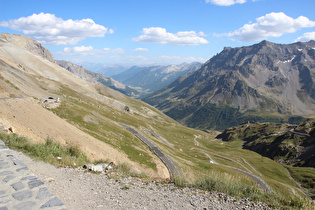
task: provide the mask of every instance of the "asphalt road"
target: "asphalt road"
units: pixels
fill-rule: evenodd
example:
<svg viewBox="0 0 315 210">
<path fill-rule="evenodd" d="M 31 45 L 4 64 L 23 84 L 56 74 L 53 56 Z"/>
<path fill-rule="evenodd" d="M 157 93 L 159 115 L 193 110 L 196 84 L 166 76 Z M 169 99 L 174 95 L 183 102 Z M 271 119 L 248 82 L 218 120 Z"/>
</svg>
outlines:
<svg viewBox="0 0 315 210">
<path fill-rule="evenodd" d="M 253 179 L 254 179 L 255 182 L 263 189 L 267 192 L 272 192 L 272 189 L 260 178 L 259 177 L 252 174 L 244 171 L 237 168 L 236 168 L 229 166 L 221 164 L 218 163 L 213 160 L 209 154 L 205 151 L 201 149 L 193 148 L 190 149 L 198 150 L 202 152 L 210 159 L 210 163 L 219 165 L 227 167 L 242 173 L 248 176 Z M 233 161 L 232 159 L 231 161 Z"/>
<path fill-rule="evenodd" d="M 182 177 L 182 173 L 181 172 L 175 163 L 169 158 L 150 140 L 141 134 L 133 128 L 127 125 L 120 123 L 119 123 L 121 126 L 125 128 L 133 134 L 140 140 L 148 146 L 165 165 L 167 168 L 170 174 L 170 177 L 171 179 L 177 177 Z"/>
</svg>

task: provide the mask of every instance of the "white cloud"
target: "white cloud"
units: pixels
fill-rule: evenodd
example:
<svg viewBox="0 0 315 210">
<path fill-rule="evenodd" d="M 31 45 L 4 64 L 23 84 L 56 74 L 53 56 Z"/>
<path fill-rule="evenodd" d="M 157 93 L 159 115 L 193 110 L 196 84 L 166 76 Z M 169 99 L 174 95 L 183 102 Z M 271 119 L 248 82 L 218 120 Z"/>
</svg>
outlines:
<svg viewBox="0 0 315 210">
<path fill-rule="evenodd" d="M 202 32 L 198 35 L 196 32 L 192 31 L 182 31 L 178 32 L 175 34 L 167 32 L 166 33 L 166 29 L 158 27 L 151 27 L 149 28 L 143 28 L 142 34 L 143 32 L 143 34 L 136 38 L 133 38 L 133 41 L 142 42 L 152 42 L 160 44 L 171 45 L 178 45 L 182 46 L 191 45 L 196 45 L 209 43 L 206 39 L 202 38 L 200 34 L 204 35 Z"/>
<path fill-rule="evenodd" d="M 84 39 L 88 37 L 103 37 L 107 33 L 112 34 L 114 31 L 103 26 L 95 23 L 92 19 L 72 20 L 73 19 L 64 20 L 55 16 L 54 14 L 44 13 L 34 14 L 30 16 L 12 20 L 0 22 L 0 27 L 7 27 L 15 30 L 22 31 L 26 35 L 31 37 L 40 42 L 44 44 L 57 45 L 71 45 L 75 44 Z"/>
<path fill-rule="evenodd" d="M 309 33 L 305 33 L 301 36 L 296 39 L 295 42 L 304 42 L 312 40 L 315 40 L 315 32 L 307 32 Z"/>
<path fill-rule="evenodd" d="M 206 0 L 206 3 L 209 3 L 220 6 L 230 6 L 236 4 L 242 4 L 246 2 L 246 0 Z"/>
<path fill-rule="evenodd" d="M 220 36 L 225 36 L 239 38 L 241 42 L 254 41 L 258 41 L 272 37 L 279 37 L 287 33 L 293 33 L 302 28 L 309 27 L 315 27 L 315 21 L 312 21 L 305 17 L 301 16 L 295 19 L 284 14 L 285 13 L 279 12 L 281 13 L 270 13 L 256 19 L 256 23 L 249 24 L 245 24 L 244 26 L 237 30 L 233 32 L 219 35 Z"/>
<path fill-rule="evenodd" d="M 121 48 L 112 49 L 110 48 L 104 48 L 98 52 L 101 52 L 99 53 L 114 54 L 121 54 L 125 53 L 125 50 Z"/>
<path fill-rule="evenodd" d="M 139 52 L 148 52 L 150 51 L 146 48 L 137 48 L 132 51 Z"/>
<path fill-rule="evenodd" d="M 93 47 L 91 46 L 82 46 L 78 47 L 72 47 L 74 48 L 65 47 L 63 51 L 65 54 L 69 54 L 80 53 L 89 52 L 90 50 L 90 53 L 93 49 Z"/>
<path fill-rule="evenodd" d="M 121 54 L 125 53 L 125 50 L 121 48 L 112 49 L 108 48 L 99 49 L 95 49 L 91 46 L 81 46 L 79 47 L 75 47 L 71 48 L 69 47 L 65 47 L 62 52 L 57 52 L 58 55 L 83 55 L 88 56 L 86 55 L 97 56 L 101 56 L 105 54 Z"/>
<path fill-rule="evenodd" d="M 82 46 L 80 47 L 75 47 L 73 48 L 75 52 L 82 52 L 89 51 L 93 50 L 93 47 L 91 46 L 85 47 L 87 46 Z"/>
</svg>

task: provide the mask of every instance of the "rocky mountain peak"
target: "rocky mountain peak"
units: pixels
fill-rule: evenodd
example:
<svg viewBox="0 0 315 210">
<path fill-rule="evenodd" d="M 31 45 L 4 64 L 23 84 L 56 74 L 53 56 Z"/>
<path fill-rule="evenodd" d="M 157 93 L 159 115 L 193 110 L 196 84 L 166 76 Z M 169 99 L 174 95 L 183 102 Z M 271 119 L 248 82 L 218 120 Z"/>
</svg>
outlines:
<svg viewBox="0 0 315 210">
<path fill-rule="evenodd" d="M 25 36 L 19 35 L 21 34 L 15 34 L 4 33 L 0 34 L 0 41 L 3 42 L 11 43 L 17 46 L 27 50 L 32 53 L 36 55 L 40 56 L 54 63 L 56 61 L 55 60 L 51 52 L 38 42 L 32 39 Z"/>
</svg>

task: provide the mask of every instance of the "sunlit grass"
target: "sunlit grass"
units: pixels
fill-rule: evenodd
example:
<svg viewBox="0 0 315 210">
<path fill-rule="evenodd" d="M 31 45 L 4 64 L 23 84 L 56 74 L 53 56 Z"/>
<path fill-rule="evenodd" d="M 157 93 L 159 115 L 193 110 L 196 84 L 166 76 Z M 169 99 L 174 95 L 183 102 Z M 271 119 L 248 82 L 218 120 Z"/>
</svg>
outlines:
<svg viewBox="0 0 315 210">
<path fill-rule="evenodd" d="M 35 143 L 24 137 L 19 136 L 16 134 L 10 134 L 0 133 L 0 137 L 8 148 L 14 149 L 18 151 L 21 151 L 34 159 L 43 161 L 52 164 L 56 166 L 69 166 L 73 167 L 82 166 L 89 161 L 85 154 L 81 152 L 77 145 L 62 145 L 58 142 L 55 141 L 51 138 L 47 137 L 44 143 Z"/>
</svg>

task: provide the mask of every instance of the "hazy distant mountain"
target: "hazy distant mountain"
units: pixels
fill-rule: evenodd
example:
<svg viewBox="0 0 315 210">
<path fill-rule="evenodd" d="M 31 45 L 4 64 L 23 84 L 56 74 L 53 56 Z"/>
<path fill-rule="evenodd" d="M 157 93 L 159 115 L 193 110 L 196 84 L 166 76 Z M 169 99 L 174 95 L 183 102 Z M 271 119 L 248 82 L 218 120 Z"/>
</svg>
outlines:
<svg viewBox="0 0 315 210">
<path fill-rule="evenodd" d="M 103 74 L 105 76 L 110 77 L 113 75 L 118 74 L 124 71 L 125 71 L 130 68 L 130 65 L 115 65 L 117 64 L 110 65 L 98 63 L 93 63 L 86 62 L 78 64 L 84 66 L 84 68 L 88 69 L 94 72 Z"/>
<path fill-rule="evenodd" d="M 161 66 L 162 65 L 154 66 L 145 66 L 147 67 L 139 66 L 134 66 L 127 70 L 119 74 L 113 75 L 112 77 L 117 80 L 123 83 L 132 87 L 137 87 L 141 88 L 143 92 L 150 93 L 160 89 L 168 85 L 180 76 L 183 75 L 189 74 L 200 68 L 202 64 L 197 62 L 191 63 L 184 63 L 179 65 L 175 65 Z"/>
<path fill-rule="evenodd" d="M 145 101 L 157 107 L 173 118 L 191 127 L 224 129 L 248 120 L 261 121 L 273 121 L 277 122 L 288 121 L 291 116 L 315 115 L 315 41 L 310 41 L 306 43 L 296 43 L 285 45 L 262 41 L 261 43 L 246 47 L 232 48 L 226 48 L 220 53 L 213 57 L 208 61 L 198 70 L 188 76 L 184 76 L 178 79 L 170 85 L 162 90 L 154 93 L 145 99 Z"/>
<path fill-rule="evenodd" d="M 127 86 L 111 78 L 107 77 L 100 73 L 96 73 L 88 70 L 86 69 L 82 66 L 77 65 L 67 61 L 57 60 L 56 59 L 56 63 L 60 66 L 77 75 L 83 79 L 90 82 L 94 83 L 98 82 L 122 93 L 128 96 L 134 97 L 138 97 L 140 96 L 138 91 Z"/>
</svg>

